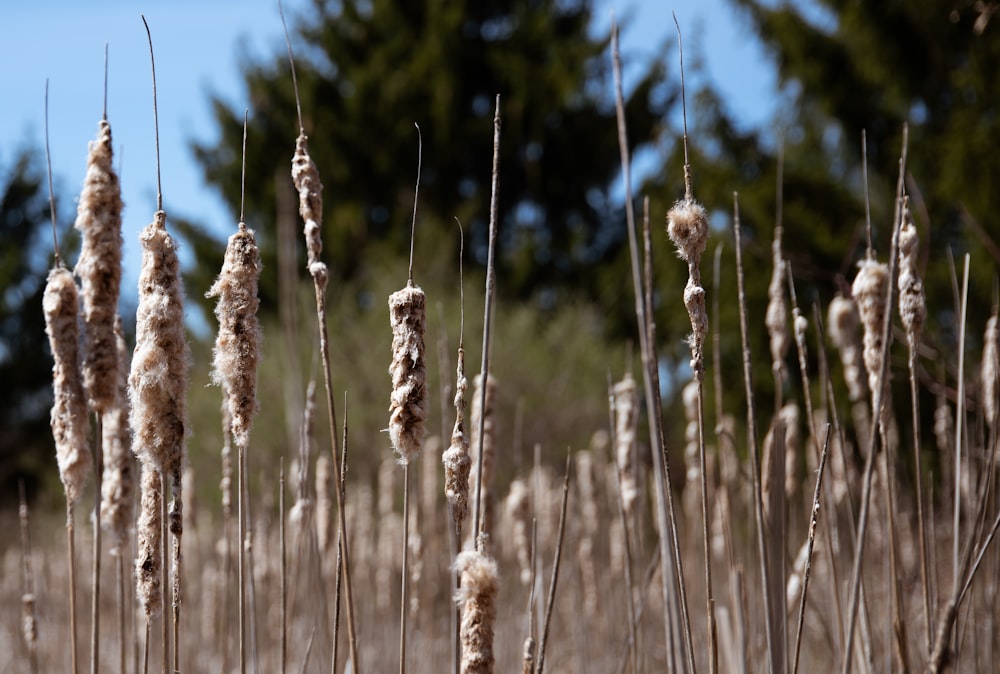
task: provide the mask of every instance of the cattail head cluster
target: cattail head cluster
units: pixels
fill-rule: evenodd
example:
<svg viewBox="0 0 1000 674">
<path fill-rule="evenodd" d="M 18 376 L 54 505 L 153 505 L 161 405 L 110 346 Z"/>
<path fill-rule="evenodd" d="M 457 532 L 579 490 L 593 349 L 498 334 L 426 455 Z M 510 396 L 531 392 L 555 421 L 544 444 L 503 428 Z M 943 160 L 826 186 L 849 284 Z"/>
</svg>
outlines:
<svg viewBox="0 0 1000 674">
<path fill-rule="evenodd" d="M 475 550 L 467 550 L 457 555 L 454 566 L 460 580 L 456 599 L 462 610 L 460 632 L 462 647 L 461 674 L 492 674 L 494 663 L 493 641 L 497 610 L 496 604 L 499 585 L 497 564 L 490 556 Z"/>
<path fill-rule="evenodd" d="M 112 165 L 113 156 L 110 124 L 102 119 L 97 140 L 89 144 L 86 178 L 80 197 L 75 227 L 82 233 L 82 248 L 75 271 L 81 282 L 83 303 L 84 351 L 83 369 L 84 385 L 91 408 L 102 413 L 107 411 L 116 403 L 119 362 L 113 327 L 120 293 L 122 246 L 121 221 L 122 205 L 119 181 Z"/>
<path fill-rule="evenodd" d="M 465 429 L 466 392 L 469 385 L 464 373 L 464 349 L 460 347 L 458 353 L 456 391 L 454 402 L 456 417 L 449 448 L 443 453 L 442 459 L 445 469 L 445 494 L 451 509 L 452 518 L 457 532 L 460 532 L 468 511 L 469 485 L 469 478 L 471 467 L 471 459 L 469 455 L 469 441 Z"/>
<path fill-rule="evenodd" d="M 691 366 L 696 378 L 702 378 L 704 370 L 703 348 L 708 326 L 708 321 L 704 288 L 700 284 L 700 260 L 707 244 L 708 234 L 708 220 L 704 207 L 693 199 L 686 197 L 675 204 L 668 213 L 667 233 L 677 247 L 679 256 L 688 263 L 689 275 L 683 297 L 692 326 L 692 334 L 689 340 L 691 351 Z"/>
<path fill-rule="evenodd" d="M 904 200 L 903 221 L 899 233 L 900 264 L 897 285 L 899 292 L 899 311 L 901 320 L 906 332 L 911 354 L 914 355 L 922 332 L 927 311 L 924 289 L 917 268 L 917 257 L 919 238 L 908 208 Z"/>
<path fill-rule="evenodd" d="M 389 371 L 392 381 L 390 408 L 389 434 L 393 447 L 400 457 L 400 463 L 407 464 L 416 457 L 422 446 L 424 434 L 424 423 L 427 413 L 426 373 L 424 336 L 425 328 L 425 293 L 411 283 L 404 288 L 391 294 L 389 298 L 390 320 L 393 335 L 392 346 L 392 359 Z"/>
<path fill-rule="evenodd" d="M 247 447 L 254 416 L 258 409 L 256 386 L 257 367 L 260 356 L 260 330 L 256 314 L 259 306 L 258 281 L 261 269 L 260 255 L 253 231 L 240 222 L 239 230 L 229 238 L 221 272 L 206 296 L 219 298 L 214 312 L 220 324 L 213 353 L 214 357 L 212 379 L 224 388 L 231 421 L 231 430 L 238 447 Z"/>
<path fill-rule="evenodd" d="M 135 468 L 131 445 L 131 435 L 128 423 L 128 402 L 126 364 L 128 357 L 120 316 L 115 315 L 114 329 L 117 345 L 119 368 L 118 394 L 114 405 L 104 416 L 102 428 L 102 438 L 104 468 L 103 472 L 101 518 L 102 524 L 111 536 L 112 544 L 111 554 L 118 555 L 127 540 L 133 517 L 133 497 L 135 478 Z"/>
<path fill-rule="evenodd" d="M 636 474 L 636 463 L 634 457 L 634 447 L 636 439 L 638 418 L 638 399 L 636 382 L 629 372 L 623 379 L 613 386 L 615 426 L 615 460 L 617 466 L 622 504 L 626 514 L 631 514 L 639 495 L 639 489 Z"/>
<path fill-rule="evenodd" d="M 43 309 L 49 342 L 54 361 L 53 374 L 54 399 L 50 421 L 54 440 L 59 471 L 67 499 L 72 503 L 79 499 L 92 467 L 92 457 L 87 444 L 88 413 L 80 374 L 78 340 L 78 308 L 79 294 L 71 273 L 61 265 L 50 270 L 43 295 Z"/>
<path fill-rule="evenodd" d="M 868 375 L 869 390 L 874 400 L 882 365 L 883 341 L 883 326 L 886 309 L 886 293 L 888 280 L 888 266 L 870 258 L 866 258 L 859 263 L 859 271 L 852 285 L 852 293 L 856 302 L 863 329 L 863 359 Z"/>
<path fill-rule="evenodd" d="M 304 234 L 307 251 L 307 268 L 317 282 L 326 283 L 326 266 L 320 259 L 322 248 L 321 228 L 323 203 L 322 202 L 322 185 L 317 168 L 308 152 L 308 138 L 301 133 L 296 140 L 296 148 L 292 162 L 292 179 L 299 196 L 299 211 L 304 223 Z"/>
<path fill-rule="evenodd" d="M 133 445 L 136 456 L 145 464 L 154 465 L 168 476 L 180 478 L 184 447 L 186 416 L 185 396 L 188 378 L 188 349 L 184 332 L 183 297 L 176 244 L 165 228 L 165 212 L 157 211 L 153 222 L 144 229 L 140 236 L 143 253 L 139 284 L 139 303 L 137 311 L 136 340 L 129 379 L 131 408 L 130 424 L 133 431 Z"/>
<path fill-rule="evenodd" d="M 698 380 L 691 380 L 683 389 L 682 396 L 685 413 L 685 477 L 684 506 L 686 514 L 690 517 L 694 517 L 699 511 L 700 503 L 698 491 L 701 479 L 701 466 L 699 454 L 699 409 L 698 404 L 699 384 Z"/>
<path fill-rule="evenodd" d="M 530 491 L 522 479 L 514 479 L 510 485 L 508 495 L 504 502 L 505 514 L 511 525 L 511 534 L 510 539 L 513 545 L 520 571 L 520 579 L 522 584 L 527 585 L 531 580 L 530 528 L 531 510 Z"/>
</svg>

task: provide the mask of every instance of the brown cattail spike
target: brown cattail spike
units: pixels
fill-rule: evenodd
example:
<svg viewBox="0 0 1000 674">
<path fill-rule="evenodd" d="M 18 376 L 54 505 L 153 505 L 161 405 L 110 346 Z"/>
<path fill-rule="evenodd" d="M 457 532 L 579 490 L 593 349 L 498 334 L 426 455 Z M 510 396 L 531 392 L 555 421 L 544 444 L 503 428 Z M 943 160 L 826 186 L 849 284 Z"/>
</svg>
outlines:
<svg viewBox="0 0 1000 674">
<path fill-rule="evenodd" d="M 322 215 L 322 186 L 317 167 L 308 153 L 308 138 L 301 132 L 296 140 L 296 148 L 292 162 L 292 178 L 299 195 L 299 211 L 304 223 L 304 232 L 307 249 L 307 268 L 315 278 L 321 278 L 325 283 L 326 275 L 326 266 L 319 258 L 322 251 L 321 229 Z"/>
<path fill-rule="evenodd" d="M 919 238 L 908 207 L 908 197 L 903 198 L 903 220 L 899 233 L 900 265 L 897 285 L 899 292 L 899 311 L 901 320 L 906 331 L 910 349 L 914 354 L 921 336 L 927 311 L 924 289 L 917 268 L 917 258 Z"/>
<path fill-rule="evenodd" d="M 162 607 L 161 565 L 161 541 L 162 521 L 161 517 L 162 501 L 161 480 L 159 471 L 148 462 L 142 465 L 140 515 L 137 523 L 136 542 L 137 551 L 135 573 L 137 585 L 137 592 L 147 619 L 160 614 Z"/>
<path fill-rule="evenodd" d="M 82 234 L 82 248 L 75 272 L 81 282 L 83 301 L 84 354 L 83 368 L 84 386 L 91 407 L 101 413 L 110 410 L 116 400 L 119 366 L 114 324 L 120 290 L 122 247 L 121 222 L 122 204 L 118 177 L 113 168 L 112 138 L 109 122 L 102 120 L 99 126 L 98 139 L 89 144 L 86 178 L 80 198 L 75 226 Z"/>
<path fill-rule="evenodd" d="M 131 435 L 128 423 L 128 392 L 126 364 L 128 357 L 120 316 L 115 315 L 114 328 L 118 352 L 119 372 L 118 395 L 114 406 L 105 414 L 102 428 L 104 470 L 102 484 L 102 498 L 101 515 L 102 525 L 110 533 L 112 541 L 112 554 L 118 555 L 128 538 L 128 532 L 133 520 L 133 496 L 135 477 L 135 468 L 131 444 Z"/>
<path fill-rule="evenodd" d="M 888 281 L 888 266 L 869 258 L 859 261 L 859 271 L 852 285 L 852 293 L 855 299 L 863 328 L 863 359 L 868 375 L 869 390 L 874 400 L 880 374 L 883 346 L 882 341 L 882 334 L 886 305 L 886 285 Z"/>
<path fill-rule="evenodd" d="M 469 455 L 469 440 L 465 430 L 465 414 L 466 404 L 465 399 L 468 383 L 464 373 L 464 349 L 460 347 L 458 353 L 456 392 L 454 403 L 456 410 L 456 419 L 449 447 L 442 456 L 442 461 L 445 467 L 445 495 L 451 507 L 452 518 L 457 532 L 461 532 L 462 525 L 468 513 L 469 491 L 469 478 L 471 467 L 471 459 Z"/>
<path fill-rule="evenodd" d="M 462 653 L 461 674 L 492 674 L 494 662 L 493 646 L 496 615 L 496 602 L 499 586 L 499 580 L 496 562 L 488 556 L 475 550 L 468 550 L 459 554 L 455 561 L 455 569 L 460 576 L 460 587 L 456 598 L 462 609 L 461 631 Z"/>
<path fill-rule="evenodd" d="M 54 361 L 53 374 L 54 400 L 50 419 L 60 476 L 69 502 L 74 503 L 79 499 L 93 464 L 87 441 L 88 417 L 79 366 L 77 309 L 78 311 L 78 291 L 71 273 L 63 267 L 57 266 L 49 273 L 43 296 L 43 307 L 50 346 Z"/>
<path fill-rule="evenodd" d="M 258 409 L 256 390 L 257 367 L 260 356 L 260 330 L 256 314 L 259 306 L 258 281 L 261 269 L 260 255 L 253 231 L 240 222 L 238 231 L 229 238 L 222 269 L 216 281 L 206 295 L 219 298 L 214 312 L 220 323 L 213 353 L 213 382 L 222 386 L 225 391 L 233 436 L 238 446 L 247 447 L 254 416 Z"/>
<path fill-rule="evenodd" d="M 669 237 L 677 247 L 679 257 L 688 263 L 689 276 L 683 296 L 692 326 L 692 334 L 690 338 L 691 356 L 691 366 L 696 378 L 700 379 L 704 373 L 703 351 L 708 325 L 704 288 L 700 286 L 700 258 L 706 247 L 708 236 L 708 220 L 704 207 L 690 197 L 685 197 L 671 208 L 667 216 L 667 229 Z"/>
<path fill-rule="evenodd" d="M 153 222 L 144 229 L 140 236 L 143 254 L 139 283 L 139 305 L 137 310 L 136 341 L 129 381 L 134 452 L 141 462 L 156 466 L 168 476 L 176 475 L 180 477 L 185 435 L 186 411 L 185 397 L 188 379 L 188 350 L 184 330 L 183 298 L 176 243 L 165 229 L 165 212 L 157 210 Z"/>
<path fill-rule="evenodd" d="M 427 408 L 426 376 L 424 336 L 425 328 L 425 294 L 419 287 L 410 284 L 404 288 L 391 294 L 389 298 L 390 321 L 393 334 L 392 349 L 393 356 L 389 371 L 393 386 L 389 409 L 390 413 L 389 432 L 393 447 L 400 457 L 400 463 L 407 464 L 418 454 L 422 446 Z"/>
</svg>

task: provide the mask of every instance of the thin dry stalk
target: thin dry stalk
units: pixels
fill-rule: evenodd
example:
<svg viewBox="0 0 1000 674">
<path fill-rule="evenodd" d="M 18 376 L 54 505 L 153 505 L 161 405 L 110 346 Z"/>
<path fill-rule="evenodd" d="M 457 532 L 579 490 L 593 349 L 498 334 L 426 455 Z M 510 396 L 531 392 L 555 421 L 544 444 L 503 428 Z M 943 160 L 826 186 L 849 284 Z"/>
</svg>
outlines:
<svg viewBox="0 0 1000 674">
<path fill-rule="evenodd" d="M 807 541 L 807 549 L 805 567 L 802 578 L 802 586 L 795 637 L 792 674 L 797 674 L 798 668 L 802 634 L 814 546 L 816 529 L 820 507 L 820 497 L 830 443 L 830 427 L 827 423 L 823 448 L 821 456 L 813 498 Z M 831 549 L 831 557 L 835 551 Z"/>
<path fill-rule="evenodd" d="M 618 29 L 614 25 L 611 32 L 612 42 L 612 70 L 614 78 L 618 140 L 625 193 L 626 220 L 635 305 L 643 369 L 644 392 L 650 412 L 647 416 L 651 446 L 660 448 L 653 461 L 656 490 L 660 552 L 659 557 L 662 578 L 665 639 L 668 644 L 671 640 L 671 626 L 683 622 L 685 659 L 690 670 L 694 670 L 693 647 L 689 621 L 672 495 L 660 416 L 658 374 L 654 340 L 650 339 L 652 321 L 647 315 L 647 304 L 644 297 L 631 186 L 631 171 L 622 87 L 621 60 L 618 45 Z M 668 587 L 677 588 L 680 604 L 680 615 L 671 615 L 673 604 L 669 598 Z"/>
<path fill-rule="evenodd" d="M 546 647 L 549 631 L 552 612 L 554 605 L 561 558 L 561 550 L 565 532 L 565 524 L 570 482 L 570 456 L 567 457 L 564 480 L 558 533 L 547 602 L 543 621 L 543 625 L 537 660 L 537 667 L 534 674 L 543 674 Z"/>
<path fill-rule="evenodd" d="M 341 597 L 343 585 L 343 558 L 341 554 L 341 545 L 344 531 L 338 527 L 335 581 L 334 616 L 334 627 L 331 671 L 335 674 L 337 670 L 340 619 L 341 615 Z M 346 504 L 345 481 L 347 466 L 348 428 L 348 401 L 347 394 L 345 391 L 344 400 L 344 415 L 343 434 L 341 454 L 339 487 L 341 491 L 340 496 L 340 502 Z"/>
<path fill-rule="evenodd" d="M 287 658 L 287 576 L 285 522 L 285 483 L 284 456 L 279 459 L 279 533 L 280 601 L 280 673 L 284 674 L 286 670 Z"/>
<path fill-rule="evenodd" d="M 19 512 L 22 570 L 22 633 L 29 655 L 29 663 L 31 674 L 37 674 L 39 669 L 38 654 L 38 625 L 34 587 L 29 521 L 29 513 L 23 480 L 19 480 Z"/>
<path fill-rule="evenodd" d="M 491 191 L 489 238 L 484 311 L 483 340 L 480 375 L 483 385 L 478 397 L 481 413 L 479 417 L 476 465 L 475 496 L 472 534 L 474 538 L 476 549 L 482 552 L 485 539 L 481 534 L 484 519 L 483 514 L 484 447 L 487 398 L 490 380 L 490 349 L 492 333 L 493 306 L 495 295 L 496 272 L 495 267 L 495 253 L 499 222 L 499 152 L 501 127 L 500 104 L 500 97 L 498 93 L 495 102 Z"/>
<path fill-rule="evenodd" d="M 773 591 L 769 590 L 768 558 L 764 524 L 760 455 L 757 438 L 756 409 L 754 398 L 751 353 L 749 344 L 746 296 L 745 290 L 738 194 L 734 192 L 734 213 L 733 224 L 735 241 L 734 245 L 736 257 L 741 341 L 747 404 L 747 429 L 750 451 L 750 461 L 753 486 L 753 505 L 756 524 L 757 544 L 763 593 L 768 658 L 772 671 L 776 671 L 777 658 L 783 655 L 783 643 L 778 643 L 778 635 L 774 634 L 772 617 L 779 607 L 773 606 Z M 778 653 L 778 648 L 782 648 L 782 653 Z"/>
</svg>

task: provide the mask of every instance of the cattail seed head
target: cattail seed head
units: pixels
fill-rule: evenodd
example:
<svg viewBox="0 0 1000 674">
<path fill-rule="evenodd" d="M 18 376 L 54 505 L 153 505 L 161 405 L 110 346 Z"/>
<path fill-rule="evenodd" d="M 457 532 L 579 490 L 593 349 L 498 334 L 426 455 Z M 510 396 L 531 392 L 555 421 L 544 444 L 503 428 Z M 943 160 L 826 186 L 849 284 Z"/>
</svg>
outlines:
<svg viewBox="0 0 1000 674">
<path fill-rule="evenodd" d="M 844 371 L 844 376 L 848 389 L 848 396 L 853 403 L 865 399 L 866 383 L 862 373 L 862 358 L 858 340 L 859 319 L 855 302 L 851 299 L 838 294 L 830 302 L 827 321 L 831 341 L 838 350 Z"/>
<path fill-rule="evenodd" d="M 494 662 L 493 644 L 496 615 L 496 602 L 499 586 L 499 578 L 496 562 L 488 556 L 475 550 L 467 550 L 457 555 L 454 567 L 460 578 L 460 588 L 455 596 L 462 609 L 460 632 L 462 648 L 461 674 L 492 674 Z"/>
<path fill-rule="evenodd" d="M 900 265 L 897 285 L 899 292 L 899 309 L 900 317 L 907 334 L 907 338 L 911 351 L 914 352 L 921 336 L 926 316 L 926 302 L 924 290 L 917 268 L 917 257 L 919 238 L 908 209 L 904 204 L 903 221 L 899 234 Z"/>
<path fill-rule="evenodd" d="M 139 284 L 139 303 L 137 311 L 136 340 L 129 379 L 131 410 L 130 422 L 133 432 L 134 452 L 141 462 L 157 467 L 166 475 L 180 474 L 184 450 L 186 415 L 185 397 L 188 380 L 188 349 L 184 332 L 183 295 L 175 240 L 166 232 L 164 211 L 157 211 L 153 222 L 144 229 L 140 236 L 143 253 Z"/>
<path fill-rule="evenodd" d="M 531 508 L 530 493 L 524 482 L 519 479 L 514 479 L 510 485 L 508 495 L 504 502 L 505 514 L 512 525 L 511 538 L 515 551 L 520 571 L 520 580 L 523 585 L 527 585 L 531 579 L 530 530 Z"/>
<path fill-rule="evenodd" d="M 50 419 L 60 476 L 68 501 L 72 503 L 79 499 L 92 467 L 92 456 L 87 443 L 88 416 L 79 367 L 78 334 L 77 318 L 79 294 L 71 273 L 62 266 L 50 270 L 43 295 L 43 308 L 50 347 L 54 359 L 53 374 L 54 400 Z"/>
<path fill-rule="evenodd" d="M 137 586 L 137 592 L 147 619 L 159 615 L 162 608 L 161 566 L 162 494 L 160 473 L 151 463 L 147 462 L 142 465 L 140 489 L 141 493 L 140 506 L 140 513 L 136 529 L 136 547 L 137 553 L 135 571 Z"/>
<path fill-rule="evenodd" d="M 784 360 L 789 347 L 788 318 L 788 310 L 785 295 L 785 284 L 786 264 L 781 253 L 780 238 L 776 237 L 772 245 L 773 255 L 773 265 L 772 274 L 768 289 L 768 302 L 765 317 L 765 323 L 769 336 L 769 343 L 773 368 L 776 372 L 784 369 Z"/>
<path fill-rule="evenodd" d="M 254 417 L 259 407 L 256 395 L 257 377 L 261 336 L 256 313 L 259 307 L 258 282 L 261 269 L 260 255 L 253 231 L 240 222 L 239 230 L 229 238 L 221 272 L 206 296 L 219 298 L 214 312 L 220 324 L 214 349 L 212 380 L 223 387 L 228 404 L 233 436 L 238 446 L 247 447 Z"/>
<path fill-rule="evenodd" d="M 400 463 L 407 464 L 419 453 L 423 442 L 427 405 L 424 334 L 425 330 L 425 296 L 423 290 L 409 283 L 405 288 L 391 294 L 389 298 L 390 320 L 393 335 L 392 346 L 392 360 L 389 370 L 393 386 L 389 408 L 390 414 L 389 433 L 393 447 L 400 457 Z"/>
<path fill-rule="evenodd" d="M 886 305 L 886 291 L 888 280 L 888 266 L 871 259 L 867 258 L 859 262 L 859 271 L 852 285 L 852 293 L 855 299 L 863 328 L 863 357 L 868 376 L 869 390 L 874 398 L 882 363 L 883 340 L 882 336 Z"/>
<path fill-rule="evenodd" d="M 632 515 L 639 492 L 634 455 L 638 418 L 638 399 L 636 382 L 630 373 L 626 373 L 625 377 L 613 386 L 615 425 L 615 459 L 619 476 L 620 491 L 623 507 L 627 515 Z"/>
<path fill-rule="evenodd" d="M 133 517 L 133 493 L 135 486 L 135 464 L 131 446 L 131 434 L 128 423 L 128 402 L 127 369 L 128 355 L 120 317 L 116 314 L 114 328 L 117 345 L 119 368 L 118 394 L 114 405 L 103 416 L 102 439 L 104 468 L 102 482 L 102 497 L 101 516 L 102 524 L 111 537 L 113 555 L 120 555 L 122 546 L 126 544 Z"/>
<path fill-rule="evenodd" d="M 983 409 L 986 422 L 992 429 L 997 422 L 998 400 L 1000 396 L 1000 351 L 1000 327 L 997 314 L 988 319 L 984 337 L 981 371 Z"/>
<path fill-rule="evenodd" d="M 449 448 L 443 453 L 442 459 L 445 469 L 445 495 L 451 507 L 452 518 L 457 532 L 460 532 L 468 511 L 469 489 L 469 478 L 471 467 L 471 459 L 469 455 L 469 440 L 465 430 L 465 415 L 466 403 L 465 399 L 468 383 L 464 373 L 464 349 L 460 347 L 458 353 L 457 377 L 454 404 L 456 411 L 456 419 Z"/>
<path fill-rule="evenodd" d="M 26 645 L 33 653 L 37 647 L 38 636 L 36 606 L 36 599 L 34 593 L 26 593 L 22 595 L 22 634 Z"/>
<path fill-rule="evenodd" d="M 296 138 L 296 148 L 292 162 L 292 178 L 299 196 L 299 211 L 304 223 L 304 233 L 307 251 L 307 267 L 316 280 L 326 281 L 326 266 L 320 259 L 322 248 L 321 228 L 323 203 L 322 202 L 322 186 L 317 167 L 308 153 L 308 139 L 303 133 Z"/>
<path fill-rule="evenodd" d="M 705 208 L 695 200 L 688 198 L 677 201 L 667 214 L 667 231 L 670 238 L 677 247 L 679 256 L 688 263 L 697 265 L 707 245 L 708 233 L 708 221 Z"/>
<path fill-rule="evenodd" d="M 104 413 L 114 405 L 117 393 L 119 361 L 113 327 L 120 293 L 122 246 L 121 222 L 122 204 L 118 177 L 113 168 L 112 140 L 110 126 L 106 120 L 101 120 L 97 140 L 89 143 L 86 178 L 80 197 L 75 226 L 82 234 L 82 248 L 75 272 L 81 281 L 83 305 L 84 355 L 83 366 L 84 386 L 91 408 Z"/>
</svg>

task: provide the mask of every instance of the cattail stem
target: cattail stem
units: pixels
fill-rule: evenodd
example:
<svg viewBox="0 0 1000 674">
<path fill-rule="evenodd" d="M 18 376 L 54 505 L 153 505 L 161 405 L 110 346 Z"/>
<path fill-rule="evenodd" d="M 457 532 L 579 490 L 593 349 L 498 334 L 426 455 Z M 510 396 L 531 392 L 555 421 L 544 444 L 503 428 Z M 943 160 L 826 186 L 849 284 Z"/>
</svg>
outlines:
<svg viewBox="0 0 1000 674">
<path fill-rule="evenodd" d="M 564 537 L 570 478 L 570 457 L 567 456 L 563 487 L 558 533 L 547 602 L 543 622 L 541 638 L 538 652 L 537 667 L 534 674 L 543 674 L 545 654 L 558 579 L 561 557 L 561 550 Z"/>
<path fill-rule="evenodd" d="M 100 583 L 101 561 L 101 518 L 103 461 L 101 448 L 103 433 L 102 417 L 101 413 L 94 413 L 95 429 L 93 450 L 94 454 L 93 466 L 95 479 L 94 508 L 94 527 L 92 573 L 92 586 L 93 590 L 91 620 L 91 674 L 95 674 L 99 671 L 100 623 Z"/>
<path fill-rule="evenodd" d="M 820 496 L 830 444 L 830 427 L 827 423 L 824 444 L 819 465 L 813 499 L 809 526 L 806 562 L 802 580 L 802 588 L 799 607 L 794 648 L 792 674 L 797 674 L 798 670 L 802 633 L 815 538 L 815 532 L 818 520 L 817 515 L 820 509 Z M 831 548 L 831 555 L 835 552 Z"/>
<path fill-rule="evenodd" d="M 68 558 L 69 581 L 70 641 L 70 671 L 74 674 L 78 673 L 77 654 L 77 629 L 76 606 L 76 584 L 75 561 L 74 518 L 74 509 L 72 501 L 67 498 L 66 523 Z"/>
<path fill-rule="evenodd" d="M 408 551 L 409 537 L 409 462 L 403 465 L 403 529 L 401 585 L 400 620 L 400 653 L 399 668 L 400 674 L 405 674 L 406 668 L 406 639 L 407 635 L 406 620 L 408 605 L 409 576 L 408 567 L 409 549 Z"/>
<path fill-rule="evenodd" d="M 126 612 L 125 574 L 124 567 L 124 557 L 125 551 L 121 550 L 116 559 L 117 601 L 118 614 L 119 656 L 119 674 L 125 674 L 126 670 L 126 652 L 127 648 L 126 635 L 127 631 Z"/>
<path fill-rule="evenodd" d="M 239 531 L 239 546 L 237 551 L 238 565 L 238 580 L 239 592 L 238 596 L 239 632 L 239 662 L 240 674 L 246 674 L 246 639 L 245 572 L 244 551 L 246 536 L 246 521 L 244 517 L 244 491 L 243 487 L 244 475 L 244 449 L 243 445 L 237 445 L 238 458 L 237 475 L 237 512 Z"/>
<path fill-rule="evenodd" d="M 747 406 L 747 431 L 750 448 L 750 461 L 753 486 L 753 504 L 756 523 L 757 543 L 763 593 L 768 659 L 773 669 L 779 655 L 776 649 L 785 647 L 778 643 L 778 635 L 774 634 L 771 616 L 780 608 L 772 606 L 768 572 L 769 564 L 765 535 L 762 496 L 760 454 L 757 438 L 756 415 L 747 314 L 746 294 L 745 290 L 738 194 L 734 192 L 734 215 L 733 226 L 734 230 L 740 328 Z"/>
<path fill-rule="evenodd" d="M 280 604 L 280 674 L 285 674 L 287 659 L 287 575 L 286 554 L 285 519 L 285 486 L 284 455 L 279 459 L 279 543 L 280 593 L 281 597 Z"/>
<path fill-rule="evenodd" d="M 332 662 L 331 673 L 336 674 L 338 656 L 341 598 L 343 583 L 343 558 L 341 553 L 343 536 L 344 531 L 338 525 L 338 534 L 334 607 L 334 625 Z M 346 504 L 345 481 L 347 465 L 348 431 L 348 398 L 345 390 L 344 401 L 344 413 L 343 438 L 341 451 L 340 478 L 338 486 L 340 490 L 340 504 Z"/>
</svg>

